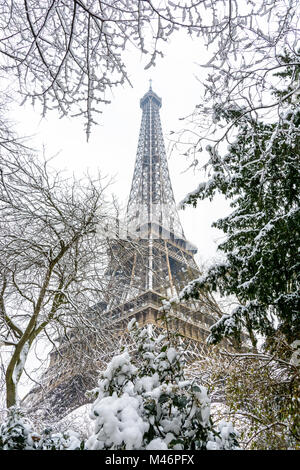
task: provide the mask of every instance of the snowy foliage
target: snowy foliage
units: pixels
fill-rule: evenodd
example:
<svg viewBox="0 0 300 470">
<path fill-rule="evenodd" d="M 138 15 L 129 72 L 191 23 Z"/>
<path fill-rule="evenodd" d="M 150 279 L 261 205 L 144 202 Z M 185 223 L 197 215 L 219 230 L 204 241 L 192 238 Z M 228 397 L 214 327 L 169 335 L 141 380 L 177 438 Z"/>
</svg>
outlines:
<svg viewBox="0 0 300 470">
<path fill-rule="evenodd" d="M 78 433 L 69 430 L 63 433 L 59 432 L 54 432 L 50 429 L 46 429 L 41 432 L 36 432 L 33 425 L 28 418 L 26 418 L 24 411 L 16 405 L 8 409 L 6 420 L 0 425 L 0 450 L 77 450 L 82 449 L 83 444 L 79 437 Z"/>
<path fill-rule="evenodd" d="M 1 424 L 0 429 L 0 450 L 31 450 L 35 448 L 35 439 L 36 435 L 33 430 L 32 424 L 25 417 L 22 411 L 17 407 L 11 407 L 8 412 L 7 419 Z"/>
<path fill-rule="evenodd" d="M 183 373 L 184 363 L 184 350 L 173 347 L 165 336 L 154 337 L 149 326 L 140 329 L 134 318 L 127 327 L 136 343 L 137 349 L 136 356 L 131 357 L 127 351 L 113 358 L 101 376 L 98 387 L 95 391 L 97 397 L 92 407 L 90 416 L 95 422 L 94 434 L 87 440 L 86 448 L 91 450 L 110 449 L 118 449 L 135 450 L 140 449 L 155 450 L 174 449 L 178 450 L 189 449 L 231 449 L 238 448 L 237 436 L 230 423 L 221 422 L 217 428 L 213 426 L 210 415 L 210 402 L 205 388 L 194 381 L 186 380 Z"/>
<path fill-rule="evenodd" d="M 40 450 L 83 450 L 84 442 L 80 439 L 79 434 L 71 430 L 69 430 L 63 433 L 59 432 L 51 432 L 51 428 L 50 430 L 44 430 L 42 434 L 40 439 L 37 444 L 37 449 Z"/>
<path fill-rule="evenodd" d="M 290 343 L 298 338 L 300 329 L 299 316 L 300 303 L 299 264 L 299 231 L 300 215 L 299 208 L 300 180 L 299 157 L 299 128 L 300 122 L 299 99 L 287 99 L 291 80 L 297 84 L 299 80 L 300 67 L 294 65 L 299 59 L 299 53 L 292 57 L 286 54 L 281 58 L 288 68 L 280 74 L 281 88 L 272 90 L 277 99 L 284 101 L 277 122 L 264 122 L 235 109 L 230 110 L 218 109 L 218 121 L 236 125 L 237 136 L 224 155 L 211 148 L 207 181 L 200 184 L 196 190 L 185 198 L 182 205 L 189 204 L 196 206 L 199 199 L 212 198 L 219 192 L 232 201 L 233 212 L 228 216 L 215 222 L 214 226 L 226 233 L 225 241 L 217 247 L 227 256 L 224 261 L 209 268 L 207 272 L 184 289 L 178 298 L 197 297 L 200 288 L 208 287 L 224 296 L 235 295 L 241 303 L 229 315 L 225 315 L 211 329 L 210 341 L 216 343 L 224 336 L 235 335 L 238 339 L 242 330 L 246 328 L 252 337 L 255 332 L 270 337 L 279 329 Z"/>
<path fill-rule="evenodd" d="M 201 450 L 219 450 L 238 449 L 237 434 L 230 422 L 220 421 L 218 425 L 213 424 L 210 413 L 210 401 L 206 389 L 194 380 L 189 380 L 184 376 L 185 352 L 180 346 L 176 348 L 165 335 L 155 337 L 150 326 L 140 329 L 134 318 L 128 326 L 131 335 L 136 344 L 136 351 L 131 357 L 126 350 L 111 360 L 106 369 L 101 374 L 98 387 L 90 392 L 97 397 L 90 411 L 90 417 L 94 422 L 94 430 L 85 442 L 76 432 L 70 430 L 54 431 L 48 428 L 38 432 L 18 407 L 12 407 L 8 410 L 7 417 L 0 427 L 0 449 L 7 450 L 103 450 L 165 450 L 169 449 L 180 450 L 188 449 Z"/>
</svg>

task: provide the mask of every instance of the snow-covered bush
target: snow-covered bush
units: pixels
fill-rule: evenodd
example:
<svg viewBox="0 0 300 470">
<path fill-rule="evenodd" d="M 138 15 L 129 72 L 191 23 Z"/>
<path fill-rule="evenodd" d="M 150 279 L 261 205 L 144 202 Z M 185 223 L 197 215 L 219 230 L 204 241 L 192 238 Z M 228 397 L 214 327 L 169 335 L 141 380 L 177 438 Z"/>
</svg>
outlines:
<svg viewBox="0 0 300 470">
<path fill-rule="evenodd" d="M 84 446 L 84 442 L 80 440 L 78 433 L 71 430 L 66 431 L 62 433 L 60 432 L 53 433 L 50 428 L 50 430 L 45 430 L 42 434 L 38 444 L 38 449 L 41 450 L 83 450 Z"/>
<path fill-rule="evenodd" d="M 140 329 L 135 319 L 128 324 L 128 329 L 136 344 L 136 353 L 131 357 L 127 351 L 114 357 L 100 377 L 98 388 L 94 391 L 97 397 L 92 407 L 90 415 L 95 422 L 94 432 L 86 442 L 86 449 L 91 450 L 109 449 L 113 450 L 118 449 L 135 450 L 139 449 L 156 450 L 173 449 L 177 450 L 190 449 L 238 449 L 237 436 L 231 424 L 223 422 L 217 427 L 213 425 L 210 415 L 210 402 L 205 388 L 193 381 L 184 379 L 185 354 L 183 349 L 179 347 L 174 348 L 166 337 L 162 335 L 155 337 L 150 326 Z"/>
<path fill-rule="evenodd" d="M 39 439 L 39 436 L 34 432 L 33 427 L 29 420 L 25 416 L 21 409 L 16 406 L 9 408 L 6 419 L 0 426 L 0 450 L 34 450 L 36 447 L 36 439 Z"/>
<path fill-rule="evenodd" d="M 55 432 L 53 433 L 51 429 L 47 429 L 40 433 L 35 431 L 33 425 L 22 410 L 17 405 L 8 409 L 6 420 L 0 425 L 0 450 L 77 450 L 82 449 L 84 444 L 81 441 L 77 433 L 71 431 L 67 431 L 63 433 L 59 432 Z"/>
</svg>

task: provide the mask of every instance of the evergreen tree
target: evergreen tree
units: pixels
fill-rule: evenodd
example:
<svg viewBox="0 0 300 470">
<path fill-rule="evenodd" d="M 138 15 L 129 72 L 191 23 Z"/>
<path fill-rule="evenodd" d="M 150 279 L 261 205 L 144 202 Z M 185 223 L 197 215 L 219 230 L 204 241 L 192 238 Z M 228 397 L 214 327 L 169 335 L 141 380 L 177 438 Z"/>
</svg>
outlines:
<svg viewBox="0 0 300 470">
<path fill-rule="evenodd" d="M 193 282 L 180 294 L 180 298 L 197 297 L 200 289 L 206 287 L 225 295 L 235 295 L 241 304 L 229 314 L 223 316 L 211 329 L 210 342 L 215 344 L 224 336 L 234 336 L 239 339 L 243 328 L 247 329 L 255 346 L 255 331 L 270 339 L 280 332 L 290 344 L 299 337 L 300 328 L 299 251 L 299 238 L 300 216 L 299 208 L 300 180 L 300 139 L 299 126 L 300 122 L 299 99 L 289 95 L 289 88 L 284 86 L 286 77 L 290 81 L 299 81 L 299 55 L 294 58 L 285 53 L 281 60 L 291 64 L 280 74 L 281 88 L 273 91 L 276 98 L 282 101 L 281 112 L 276 123 L 263 122 L 257 119 L 254 114 L 244 113 L 244 109 L 234 108 L 215 107 L 215 119 L 220 122 L 232 123 L 236 127 L 237 135 L 235 142 L 230 145 L 226 154 L 222 156 L 213 148 L 209 148 L 211 173 L 210 179 L 200 184 L 197 190 L 187 196 L 184 203 L 196 206 L 199 199 L 212 198 L 218 192 L 231 199 L 234 210 L 231 214 L 217 221 L 213 225 L 226 233 L 226 239 L 218 248 L 225 256 L 225 260 L 211 267 L 206 274 Z"/>
</svg>

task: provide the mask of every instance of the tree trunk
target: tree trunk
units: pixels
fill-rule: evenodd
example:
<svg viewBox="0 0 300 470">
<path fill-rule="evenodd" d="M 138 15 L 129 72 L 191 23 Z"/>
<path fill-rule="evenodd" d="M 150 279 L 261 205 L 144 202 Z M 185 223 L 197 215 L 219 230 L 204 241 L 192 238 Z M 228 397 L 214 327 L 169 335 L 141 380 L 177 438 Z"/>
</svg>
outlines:
<svg viewBox="0 0 300 470">
<path fill-rule="evenodd" d="M 8 409 L 12 406 L 16 405 L 17 401 L 17 387 L 14 381 L 13 375 L 14 367 L 10 364 L 6 372 L 6 404 Z"/>
<path fill-rule="evenodd" d="M 24 367 L 30 347 L 31 342 L 26 341 L 21 348 L 17 347 L 11 359 L 6 372 L 6 403 L 8 408 L 17 404 L 18 398 L 17 387 L 21 377 L 24 370 Z"/>
</svg>

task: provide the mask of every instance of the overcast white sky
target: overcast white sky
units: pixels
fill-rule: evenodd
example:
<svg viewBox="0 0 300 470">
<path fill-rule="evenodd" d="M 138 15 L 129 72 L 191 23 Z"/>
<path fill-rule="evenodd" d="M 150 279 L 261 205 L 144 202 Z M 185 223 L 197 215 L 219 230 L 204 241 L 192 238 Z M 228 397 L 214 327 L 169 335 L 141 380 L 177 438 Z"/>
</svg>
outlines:
<svg viewBox="0 0 300 470">
<path fill-rule="evenodd" d="M 115 89 L 110 104 L 104 107 L 100 125 L 93 128 L 89 143 L 87 144 L 82 121 L 75 118 L 58 119 L 56 112 L 50 112 L 46 118 L 41 119 L 39 109 L 34 110 L 31 106 L 21 107 L 17 105 L 12 115 L 18 122 L 18 130 L 20 134 L 35 135 L 31 143 L 40 150 L 45 145 L 47 157 L 59 153 L 54 162 L 58 167 L 69 170 L 79 176 L 87 170 L 91 173 L 97 169 L 104 175 L 114 178 L 115 182 L 111 189 L 123 205 L 127 204 L 133 173 L 141 118 L 140 99 L 149 88 L 149 79 L 152 78 L 152 88 L 162 99 L 161 118 L 166 147 L 168 151 L 168 137 L 170 131 L 180 129 L 182 122 L 178 119 L 191 113 L 197 103 L 201 101 L 202 88 L 196 77 L 203 78 L 204 69 L 199 67 L 198 63 L 205 63 L 209 57 L 200 40 L 192 40 L 182 33 L 171 37 L 171 43 L 164 46 L 165 58 L 157 60 L 156 67 L 144 71 L 145 59 L 141 60 L 141 54 L 132 51 L 127 53 L 127 61 L 133 88 L 126 86 Z M 180 217 L 186 237 L 198 247 L 197 261 L 210 261 L 216 254 L 216 245 L 222 237 L 222 232 L 211 228 L 211 223 L 228 212 L 228 203 L 220 198 L 213 202 L 205 201 L 199 203 L 197 209 L 190 208 L 179 212 Z M 185 158 L 173 152 L 171 157 L 168 152 L 169 161 L 169 169 L 175 197 L 177 203 L 200 183 L 200 175 L 194 175 L 191 170 L 184 172 L 187 167 L 187 162 Z"/>
</svg>

